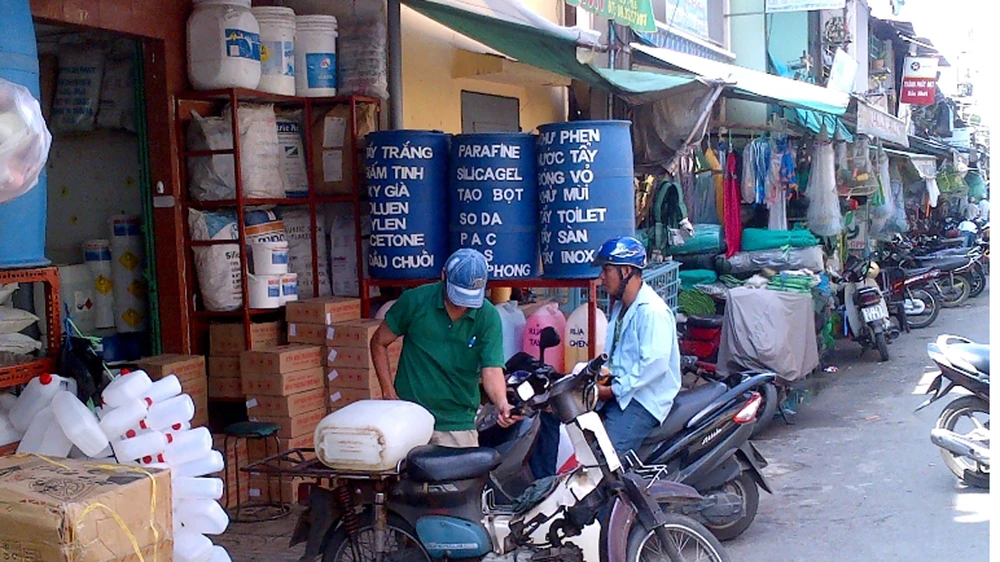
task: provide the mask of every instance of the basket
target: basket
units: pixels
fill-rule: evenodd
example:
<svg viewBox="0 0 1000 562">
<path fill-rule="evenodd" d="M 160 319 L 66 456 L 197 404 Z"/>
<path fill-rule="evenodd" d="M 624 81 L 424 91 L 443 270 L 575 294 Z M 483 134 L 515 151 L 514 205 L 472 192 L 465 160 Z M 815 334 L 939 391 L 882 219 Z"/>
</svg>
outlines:
<svg viewBox="0 0 1000 562">
<path fill-rule="evenodd" d="M 680 287 L 680 280 L 678 276 L 680 262 L 672 260 L 653 264 L 643 271 L 643 280 L 650 285 L 672 310 L 677 310 L 677 297 Z M 582 288 L 569 289 L 566 303 L 569 313 L 581 305 L 586 303 L 588 299 L 588 289 Z M 610 313 L 610 298 L 602 288 L 598 288 L 597 305 L 606 315 Z"/>
</svg>

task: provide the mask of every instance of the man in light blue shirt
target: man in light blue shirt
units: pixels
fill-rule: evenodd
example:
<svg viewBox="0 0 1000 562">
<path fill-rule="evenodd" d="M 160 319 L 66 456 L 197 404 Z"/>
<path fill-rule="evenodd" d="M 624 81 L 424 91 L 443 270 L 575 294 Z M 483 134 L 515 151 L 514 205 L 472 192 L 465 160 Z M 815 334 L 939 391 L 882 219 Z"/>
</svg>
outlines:
<svg viewBox="0 0 1000 562">
<path fill-rule="evenodd" d="M 612 383 L 599 388 L 599 398 L 606 402 L 603 412 L 607 431 L 616 451 L 622 456 L 630 450 L 638 450 L 644 439 L 665 420 L 681 387 L 680 356 L 674 315 L 659 295 L 642 280 L 642 271 L 647 265 L 645 248 L 633 237 L 619 237 L 607 241 L 598 252 L 592 265 L 601 267 L 600 281 L 606 292 L 616 300 L 610 314 L 605 350 L 608 354 Z"/>
</svg>

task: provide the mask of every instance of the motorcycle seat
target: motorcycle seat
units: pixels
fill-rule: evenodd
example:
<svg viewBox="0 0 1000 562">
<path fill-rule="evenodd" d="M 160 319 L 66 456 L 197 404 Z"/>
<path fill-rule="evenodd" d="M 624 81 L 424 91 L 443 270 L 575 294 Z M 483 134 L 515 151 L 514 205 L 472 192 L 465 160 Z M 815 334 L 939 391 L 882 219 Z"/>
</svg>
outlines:
<svg viewBox="0 0 1000 562">
<path fill-rule="evenodd" d="M 465 480 L 485 476 L 500 464 L 502 458 L 495 449 L 485 447 L 469 448 L 454 448 L 435 445 L 427 445 L 413 448 L 406 457 L 406 474 L 415 482 L 439 482 Z"/>
<path fill-rule="evenodd" d="M 695 328 L 721 328 L 723 325 L 723 316 L 719 315 L 688 315 L 687 320 L 687 326 Z"/>
<path fill-rule="evenodd" d="M 925 274 L 936 268 L 932 267 L 919 267 L 921 268 L 904 269 L 904 273 L 907 278 L 910 278 Z"/>
<path fill-rule="evenodd" d="M 988 345 L 976 344 L 956 344 L 948 346 L 948 349 L 954 351 L 954 355 L 975 367 L 979 371 L 984 374 L 989 375 L 989 368 L 990 358 Z"/>
<path fill-rule="evenodd" d="M 942 270 L 943 271 L 951 271 L 965 266 L 969 264 L 969 258 L 963 257 L 929 257 L 923 256 L 914 258 L 924 266 L 932 266 Z"/>
<path fill-rule="evenodd" d="M 969 248 L 950 248 L 946 249 L 938 250 L 924 255 L 928 258 L 935 257 L 945 257 L 964 256 L 968 254 L 970 250 Z"/>
<path fill-rule="evenodd" d="M 680 432 L 693 417 L 716 399 L 724 394 L 729 388 L 721 382 L 709 382 L 689 390 L 680 392 L 675 398 L 667 418 L 645 438 L 643 445 L 658 443 L 664 441 Z"/>
</svg>

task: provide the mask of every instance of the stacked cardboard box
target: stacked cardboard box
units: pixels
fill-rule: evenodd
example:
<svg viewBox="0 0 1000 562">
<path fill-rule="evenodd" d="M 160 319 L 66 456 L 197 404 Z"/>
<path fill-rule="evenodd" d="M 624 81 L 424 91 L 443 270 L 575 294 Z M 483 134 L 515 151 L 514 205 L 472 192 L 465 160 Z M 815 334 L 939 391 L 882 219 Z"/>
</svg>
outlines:
<svg viewBox="0 0 1000 562">
<path fill-rule="evenodd" d="M 225 471 L 212 475 L 223 479 L 225 486 L 223 497 L 219 500 L 221 505 L 227 508 L 236 507 L 237 494 L 241 503 L 247 502 L 249 498 L 249 476 L 245 473 L 240 474 L 239 487 L 236 486 L 237 461 L 240 468 L 246 467 L 249 463 L 247 440 L 230 438 L 228 449 L 225 445 L 225 434 L 213 434 L 213 448 L 219 451 L 224 455 L 226 466 Z"/>
<path fill-rule="evenodd" d="M 247 345 L 242 324 L 210 324 L 210 356 L 208 360 L 208 396 L 212 398 L 244 398 L 246 393 L 242 386 L 240 370 L 240 356 L 243 351 L 275 346 L 281 342 L 281 331 L 279 322 L 270 322 L 266 323 L 252 323 L 250 333 L 250 341 Z"/>
<path fill-rule="evenodd" d="M 324 358 L 326 373 L 327 392 L 330 398 L 328 406 L 330 413 L 358 400 L 383 398 L 370 351 L 369 342 L 382 320 L 354 320 L 335 324 L 329 327 L 326 342 L 326 354 Z M 390 373 L 394 377 L 402 348 L 402 340 L 397 340 L 389 348 Z"/>
<path fill-rule="evenodd" d="M 360 300 L 355 298 L 329 297 L 324 297 L 289 303 L 286 307 L 286 321 L 288 325 L 288 335 L 289 343 L 297 343 L 309 345 L 326 346 L 328 339 L 332 337 L 331 327 L 337 323 L 360 319 L 361 315 L 361 309 Z M 325 359 L 329 350 L 324 348 L 322 354 Z"/>
<path fill-rule="evenodd" d="M 190 395 L 195 405 L 195 413 L 191 423 L 192 427 L 204 426 L 208 424 L 208 380 L 206 374 L 205 358 L 200 356 L 173 354 L 164 354 L 143 359 L 138 362 L 137 366 L 146 372 L 152 380 L 156 381 L 173 374 L 179 379 L 183 392 Z"/>
<path fill-rule="evenodd" d="M 252 420 L 274 422 L 280 426 L 278 437 L 284 439 L 293 439 L 312 433 L 318 423 L 326 414 L 322 393 L 324 388 L 320 347 L 291 344 L 244 352 L 241 356 L 240 365 L 243 387 L 247 394 L 248 417 Z"/>
</svg>

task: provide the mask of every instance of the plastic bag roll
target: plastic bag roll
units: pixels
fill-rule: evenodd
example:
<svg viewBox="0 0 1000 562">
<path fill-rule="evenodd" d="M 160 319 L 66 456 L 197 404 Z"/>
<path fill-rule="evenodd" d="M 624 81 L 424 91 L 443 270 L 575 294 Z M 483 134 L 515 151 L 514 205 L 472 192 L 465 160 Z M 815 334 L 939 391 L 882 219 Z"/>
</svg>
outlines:
<svg viewBox="0 0 1000 562">
<path fill-rule="evenodd" d="M 118 332 L 140 332 L 146 329 L 147 316 L 146 295 L 146 283 L 143 277 L 143 264 L 144 254 L 140 218 L 121 215 L 110 218 L 111 234 L 111 272 L 113 284 L 115 319 L 115 326 Z"/>
<path fill-rule="evenodd" d="M 94 327 L 99 329 L 114 327 L 115 323 L 114 301 L 113 290 L 112 259 L 109 240 L 101 239 L 84 241 L 83 246 L 84 260 L 93 278 L 94 288 L 93 294 L 94 300 Z"/>
</svg>

